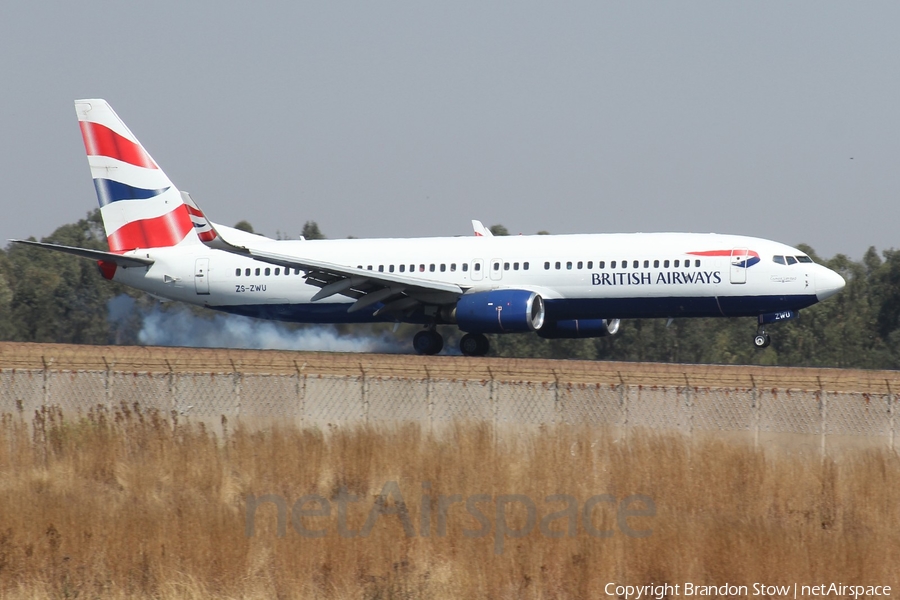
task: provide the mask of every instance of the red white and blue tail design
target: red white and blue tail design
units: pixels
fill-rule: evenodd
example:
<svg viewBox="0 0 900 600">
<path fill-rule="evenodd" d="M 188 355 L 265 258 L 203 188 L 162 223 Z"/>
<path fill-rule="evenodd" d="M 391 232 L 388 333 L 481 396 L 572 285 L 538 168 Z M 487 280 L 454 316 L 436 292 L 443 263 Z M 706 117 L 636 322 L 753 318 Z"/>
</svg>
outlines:
<svg viewBox="0 0 900 600">
<path fill-rule="evenodd" d="M 186 243 L 199 243 L 190 212 L 180 193 L 106 101 L 101 99 L 87 99 L 75 101 L 76 110 L 111 252 L 120 253 L 140 248 L 153 248 L 168 247 Z"/>
</svg>

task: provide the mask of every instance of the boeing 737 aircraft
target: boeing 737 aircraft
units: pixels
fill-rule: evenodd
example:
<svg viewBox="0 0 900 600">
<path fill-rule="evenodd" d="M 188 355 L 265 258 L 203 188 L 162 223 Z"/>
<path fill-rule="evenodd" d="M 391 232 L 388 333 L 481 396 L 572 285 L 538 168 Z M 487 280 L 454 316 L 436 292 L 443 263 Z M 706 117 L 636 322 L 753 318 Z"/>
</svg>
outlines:
<svg viewBox="0 0 900 600">
<path fill-rule="evenodd" d="M 109 253 L 17 239 L 13 240 L 96 260 L 103 276 L 161 297 L 246 316 L 302 323 L 404 322 L 424 325 L 412 342 L 419 354 L 437 354 L 444 346 L 436 325 L 453 323 L 466 333 L 459 344 L 464 355 L 479 356 L 488 353 L 487 333 L 535 332 L 544 338 L 584 338 L 616 334 L 621 318 L 758 317 L 754 345 L 765 348 L 771 342 L 764 326 L 797 317 L 798 311 L 838 292 L 846 283 L 840 275 L 814 262 L 800 250 L 774 241 L 735 235 L 673 233 L 495 236 L 475 221 L 476 236 L 403 239 L 275 240 L 211 223 L 187 193 L 178 190 L 105 100 L 87 99 L 74 102 L 109 244 Z"/>
</svg>

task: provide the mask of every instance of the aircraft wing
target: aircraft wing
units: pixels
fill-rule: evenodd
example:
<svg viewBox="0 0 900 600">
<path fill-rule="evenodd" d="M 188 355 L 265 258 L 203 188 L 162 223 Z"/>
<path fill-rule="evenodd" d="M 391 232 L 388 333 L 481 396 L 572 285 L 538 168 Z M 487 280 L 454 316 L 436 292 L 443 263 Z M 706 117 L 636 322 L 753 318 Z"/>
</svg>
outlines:
<svg viewBox="0 0 900 600">
<path fill-rule="evenodd" d="M 261 246 L 248 243 L 233 243 L 225 239 L 212 222 L 197 208 L 193 218 L 203 218 L 212 235 L 200 237 L 207 246 L 287 268 L 298 269 L 305 272 L 306 283 L 321 288 L 312 298 L 313 303 L 338 294 L 357 300 L 348 308 L 348 312 L 354 312 L 379 302 L 384 305 L 376 311 L 376 315 L 391 313 L 398 315 L 411 312 L 421 305 L 428 304 L 433 305 L 454 304 L 465 290 L 456 284 L 428 280 L 395 273 L 388 273 L 357 268 L 304 257 L 276 252 Z"/>
<path fill-rule="evenodd" d="M 109 252 L 66 246 L 29 240 L 21 240 L 11 239 L 10 242 L 35 246 L 94 260 L 114 263 L 125 268 L 132 267 L 146 267 L 151 265 L 155 262 L 151 259 L 133 256 L 122 255 Z"/>
</svg>

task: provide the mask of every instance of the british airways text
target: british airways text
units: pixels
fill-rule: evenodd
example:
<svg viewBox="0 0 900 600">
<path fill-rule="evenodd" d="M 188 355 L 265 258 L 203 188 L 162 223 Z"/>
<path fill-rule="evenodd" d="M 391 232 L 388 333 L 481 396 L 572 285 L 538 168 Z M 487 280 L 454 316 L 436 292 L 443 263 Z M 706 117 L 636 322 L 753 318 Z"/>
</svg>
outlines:
<svg viewBox="0 0 900 600">
<path fill-rule="evenodd" d="M 654 283 L 653 273 L 645 272 L 592 273 L 592 284 L 608 286 L 635 285 L 649 285 L 654 284 L 661 285 L 692 284 L 718 284 L 722 282 L 721 271 L 715 271 L 711 272 L 692 271 L 688 272 L 659 272 Z"/>
</svg>

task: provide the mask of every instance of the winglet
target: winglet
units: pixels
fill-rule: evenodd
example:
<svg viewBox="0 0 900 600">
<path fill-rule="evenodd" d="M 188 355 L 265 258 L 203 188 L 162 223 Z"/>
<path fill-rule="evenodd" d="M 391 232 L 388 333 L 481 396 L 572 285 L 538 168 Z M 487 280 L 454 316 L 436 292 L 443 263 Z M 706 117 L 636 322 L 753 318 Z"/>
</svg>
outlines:
<svg viewBox="0 0 900 600">
<path fill-rule="evenodd" d="M 190 215 L 194 228 L 203 244 L 212 249 L 222 250 L 237 254 L 250 255 L 249 249 L 243 246 L 239 246 L 228 241 L 223 238 L 214 225 L 205 215 L 193 199 L 188 192 L 181 191 L 181 195 Z"/>
<path fill-rule="evenodd" d="M 477 220 L 472 220 L 472 224 L 474 231 L 476 237 L 494 237 L 491 231 L 483 225 L 481 221 Z"/>
</svg>

